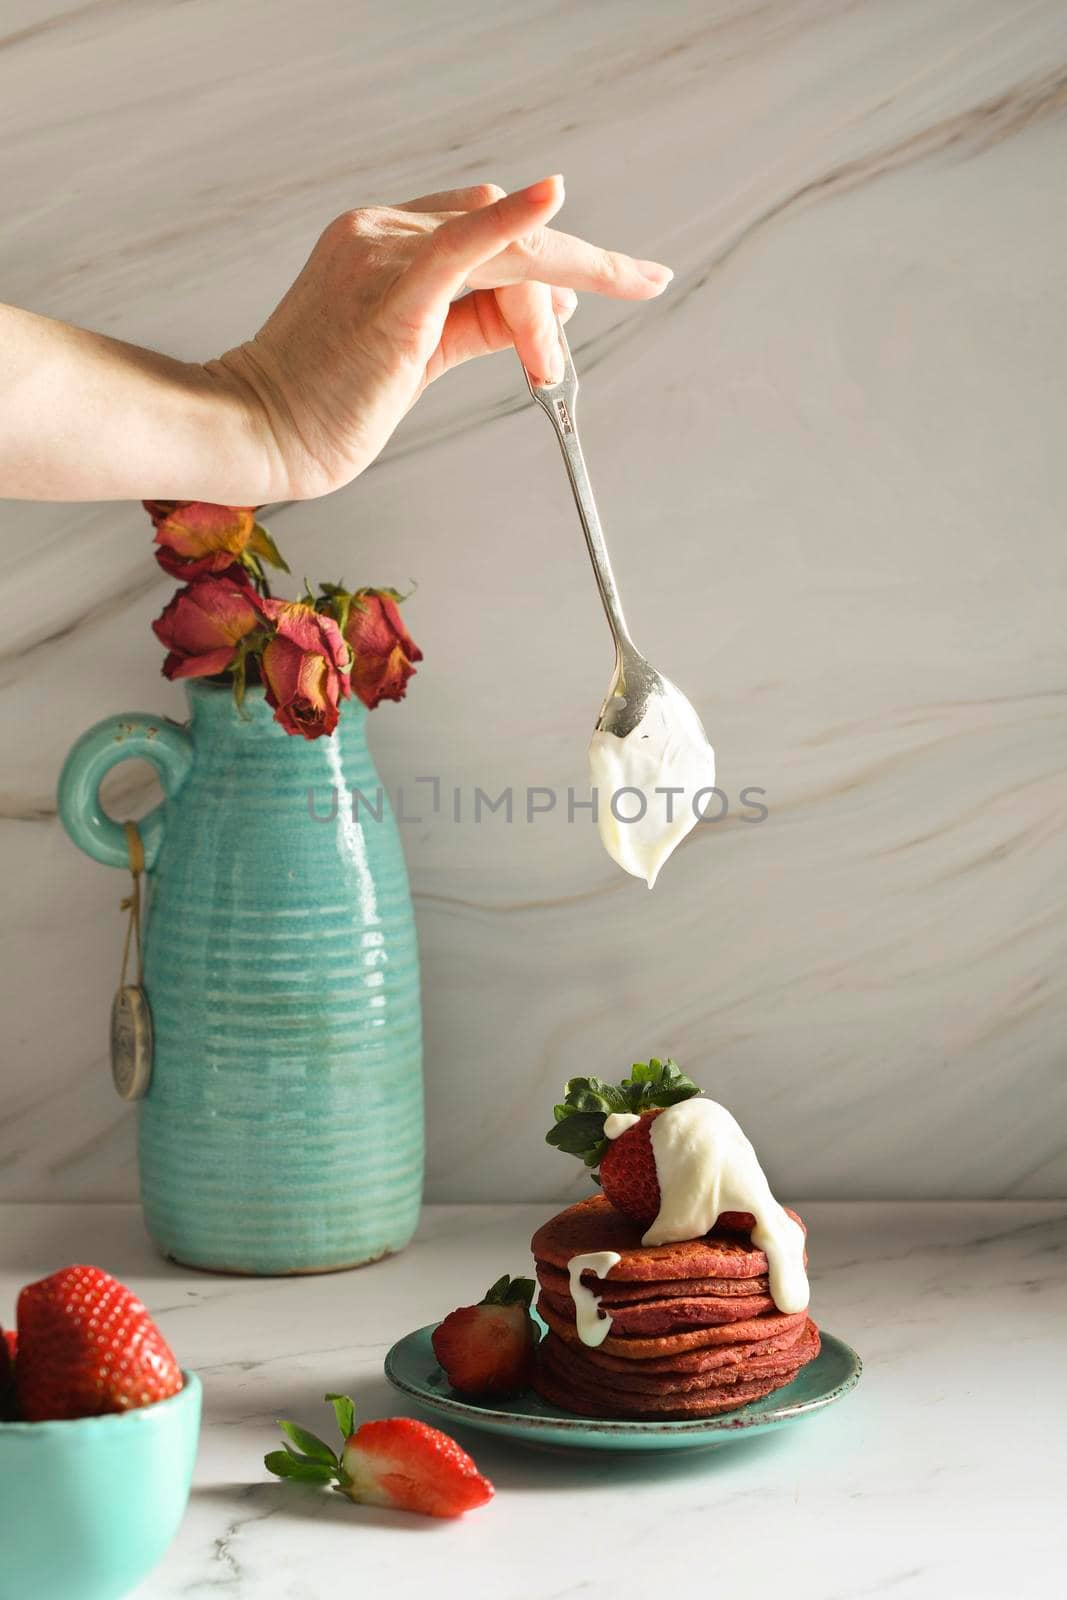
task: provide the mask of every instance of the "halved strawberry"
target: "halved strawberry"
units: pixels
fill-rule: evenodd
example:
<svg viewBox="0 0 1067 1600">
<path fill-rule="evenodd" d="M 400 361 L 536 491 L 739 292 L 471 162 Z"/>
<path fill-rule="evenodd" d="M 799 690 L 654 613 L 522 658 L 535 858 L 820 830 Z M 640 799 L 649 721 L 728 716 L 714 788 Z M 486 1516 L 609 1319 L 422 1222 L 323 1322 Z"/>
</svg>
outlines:
<svg viewBox="0 0 1067 1600">
<path fill-rule="evenodd" d="M 365 1422 L 347 1441 L 342 1454 L 342 1467 L 348 1479 L 342 1490 L 353 1500 L 440 1517 L 453 1517 L 487 1503 L 494 1493 L 493 1485 L 479 1472 L 473 1460 L 453 1438 L 421 1421 L 402 1417 Z"/>
<path fill-rule="evenodd" d="M 659 1212 L 660 1192 L 650 1137 L 652 1122 L 662 1109 L 701 1094 L 700 1088 L 680 1070 L 675 1061 L 652 1058 L 648 1063 L 634 1063 L 629 1077 L 616 1086 L 596 1078 L 575 1078 L 568 1081 L 563 1102 L 554 1107 L 555 1125 L 546 1136 L 548 1143 L 565 1152 L 581 1156 L 588 1167 L 600 1170 L 595 1180 L 601 1184 L 604 1194 L 616 1209 L 643 1227 L 650 1226 Z M 641 1119 L 612 1140 L 608 1138 L 604 1127 L 611 1114 L 634 1115 Z"/>
<path fill-rule="evenodd" d="M 324 1397 L 333 1407 L 344 1443 L 341 1458 L 319 1437 L 291 1422 L 278 1423 L 290 1442 L 265 1457 L 266 1468 L 277 1476 L 312 1483 L 329 1483 L 354 1501 L 440 1517 L 454 1517 L 485 1504 L 494 1495 L 493 1485 L 480 1474 L 472 1458 L 449 1436 L 421 1421 L 403 1417 L 369 1421 L 354 1430 L 354 1406 L 347 1396 L 331 1394 Z"/>
<path fill-rule="evenodd" d="M 129 1289 L 96 1267 L 75 1264 L 23 1289 L 18 1300 L 18 1359 L 16 1365 L 16 1389 L 20 1416 L 27 1421 L 67 1419 L 122 1411 L 155 1403 L 178 1392 L 183 1384 L 180 1368 L 145 1306 Z"/>
<path fill-rule="evenodd" d="M 506 1275 L 493 1284 L 480 1304 L 454 1309 L 432 1334 L 432 1348 L 453 1389 L 466 1396 L 501 1397 L 518 1393 L 530 1383 L 538 1334 L 529 1312 L 535 1287 L 532 1279 L 512 1279 Z"/>
<path fill-rule="evenodd" d="M 0 1421 L 16 1420 L 17 1410 L 15 1388 L 15 1366 L 17 1343 L 17 1337 L 14 1331 L 0 1329 Z"/>
</svg>

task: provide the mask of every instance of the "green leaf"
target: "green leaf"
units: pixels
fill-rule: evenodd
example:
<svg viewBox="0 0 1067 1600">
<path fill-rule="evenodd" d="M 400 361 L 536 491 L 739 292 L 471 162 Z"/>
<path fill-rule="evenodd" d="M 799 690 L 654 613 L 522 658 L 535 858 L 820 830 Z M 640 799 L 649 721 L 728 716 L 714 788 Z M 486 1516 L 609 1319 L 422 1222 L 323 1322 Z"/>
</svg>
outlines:
<svg viewBox="0 0 1067 1600">
<path fill-rule="evenodd" d="M 665 1063 L 654 1057 L 647 1063 L 633 1063 L 630 1078 L 623 1082 L 629 1108 L 634 1111 L 671 1105 L 700 1093 L 699 1087 L 686 1076 L 672 1059 L 668 1058 Z"/>
<path fill-rule="evenodd" d="M 523 1304 L 529 1310 L 535 1290 L 534 1280 L 526 1278 L 512 1278 L 508 1275 L 504 1275 L 493 1284 L 483 1298 L 481 1304 L 492 1305 L 506 1305 Z"/>
<path fill-rule="evenodd" d="M 355 1408 L 351 1398 L 345 1395 L 329 1393 L 324 1396 L 326 1402 L 332 1404 L 338 1427 L 342 1437 L 346 1441 L 354 1431 Z"/>
<path fill-rule="evenodd" d="M 676 1104 L 693 1097 L 699 1095 L 700 1091 L 695 1084 L 685 1084 L 670 1090 L 661 1090 L 656 1093 L 656 1104 L 661 1107 L 665 1107 Z"/>
<path fill-rule="evenodd" d="M 318 1463 L 325 1463 L 332 1467 L 337 1466 L 337 1457 L 334 1451 L 316 1435 L 294 1423 L 278 1419 L 278 1425 L 287 1436 L 309 1460 Z"/>
<path fill-rule="evenodd" d="M 256 523 L 246 548 L 285 573 L 289 573 L 290 569 L 281 555 L 273 539 L 265 527 Z"/>
<path fill-rule="evenodd" d="M 591 1113 L 578 1112 L 553 1126 L 546 1136 L 546 1141 L 553 1147 L 574 1155 L 584 1155 L 587 1150 L 602 1145 L 604 1138 L 604 1116 L 603 1112 Z"/>
<path fill-rule="evenodd" d="M 307 1460 L 301 1460 L 284 1450 L 269 1452 L 264 1458 L 264 1464 L 270 1472 L 279 1477 L 308 1483 L 327 1483 L 335 1477 L 336 1468 L 324 1463 Z"/>
<path fill-rule="evenodd" d="M 574 1078 L 569 1081 L 566 1088 L 566 1103 L 578 1111 L 622 1111 L 626 1109 L 626 1097 L 622 1089 L 597 1078 Z"/>
</svg>

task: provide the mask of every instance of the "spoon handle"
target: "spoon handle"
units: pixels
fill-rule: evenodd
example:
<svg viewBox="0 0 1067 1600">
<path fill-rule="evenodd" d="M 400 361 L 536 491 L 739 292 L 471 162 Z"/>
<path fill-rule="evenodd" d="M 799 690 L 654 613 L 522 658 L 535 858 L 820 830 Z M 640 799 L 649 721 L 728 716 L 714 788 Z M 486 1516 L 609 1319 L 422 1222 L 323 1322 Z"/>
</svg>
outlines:
<svg viewBox="0 0 1067 1600">
<path fill-rule="evenodd" d="M 524 365 L 523 369 L 531 396 L 549 417 L 561 447 L 605 613 L 620 657 L 634 650 L 626 622 L 577 430 L 575 406 L 579 383 L 562 324 L 557 320 L 559 340 L 564 360 L 564 377 L 558 384 L 546 384 L 535 381 Z"/>
</svg>

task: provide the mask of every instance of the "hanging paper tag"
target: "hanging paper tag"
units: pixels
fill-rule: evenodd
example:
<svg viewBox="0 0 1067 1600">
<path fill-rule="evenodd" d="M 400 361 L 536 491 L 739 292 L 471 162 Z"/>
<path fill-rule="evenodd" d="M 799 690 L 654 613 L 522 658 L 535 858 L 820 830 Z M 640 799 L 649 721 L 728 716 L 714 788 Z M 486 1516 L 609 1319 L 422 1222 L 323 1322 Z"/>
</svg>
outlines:
<svg viewBox="0 0 1067 1600">
<path fill-rule="evenodd" d="M 141 939 L 141 875 L 144 869 L 143 845 L 135 822 L 126 822 L 125 827 L 133 883 L 131 895 L 121 902 L 121 908 L 130 912 L 123 955 L 120 984 L 112 1005 L 110 1039 L 113 1082 L 120 1097 L 128 1101 L 139 1099 L 147 1093 L 151 1081 L 153 1057 L 153 1030 L 151 1012 L 143 986 Z M 131 942 L 136 950 L 137 984 L 126 984 L 126 978 Z"/>
</svg>

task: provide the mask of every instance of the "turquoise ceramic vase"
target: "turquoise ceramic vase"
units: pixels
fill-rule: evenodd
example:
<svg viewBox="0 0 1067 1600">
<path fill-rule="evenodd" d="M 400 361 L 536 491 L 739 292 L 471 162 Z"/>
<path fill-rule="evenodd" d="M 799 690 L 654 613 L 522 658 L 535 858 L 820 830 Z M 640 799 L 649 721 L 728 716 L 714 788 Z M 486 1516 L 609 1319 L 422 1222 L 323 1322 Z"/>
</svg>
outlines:
<svg viewBox="0 0 1067 1600">
<path fill-rule="evenodd" d="M 139 756 L 156 766 L 166 798 L 140 824 L 149 890 L 144 945 L 144 982 L 155 1031 L 148 1093 L 138 1101 L 141 1194 L 148 1231 L 165 1254 L 188 1265 L 248 1274 L 319 1272 L 360 1265 L 403 1248 L 414 1232 L 421 1195 L 424 1150 L 418 958 L 411 901 L 398 830 L 365 741 L 365 711 L 357 701 L 345 701 L 335 734 L 312 741 L 284 733 L 257 688 L 238 711 L 229 688 L 200 681 L 188 685 L 192 720 L 185 726 L 139 713 L 109 718 L 88 731 L 72 749 L 60 780 L 59 814 L 74 843 L 105 865 L 129 869 L 127 835 L 101 808 L 98 790 L 103 775 L 120 760 Z"/>
</svg>

